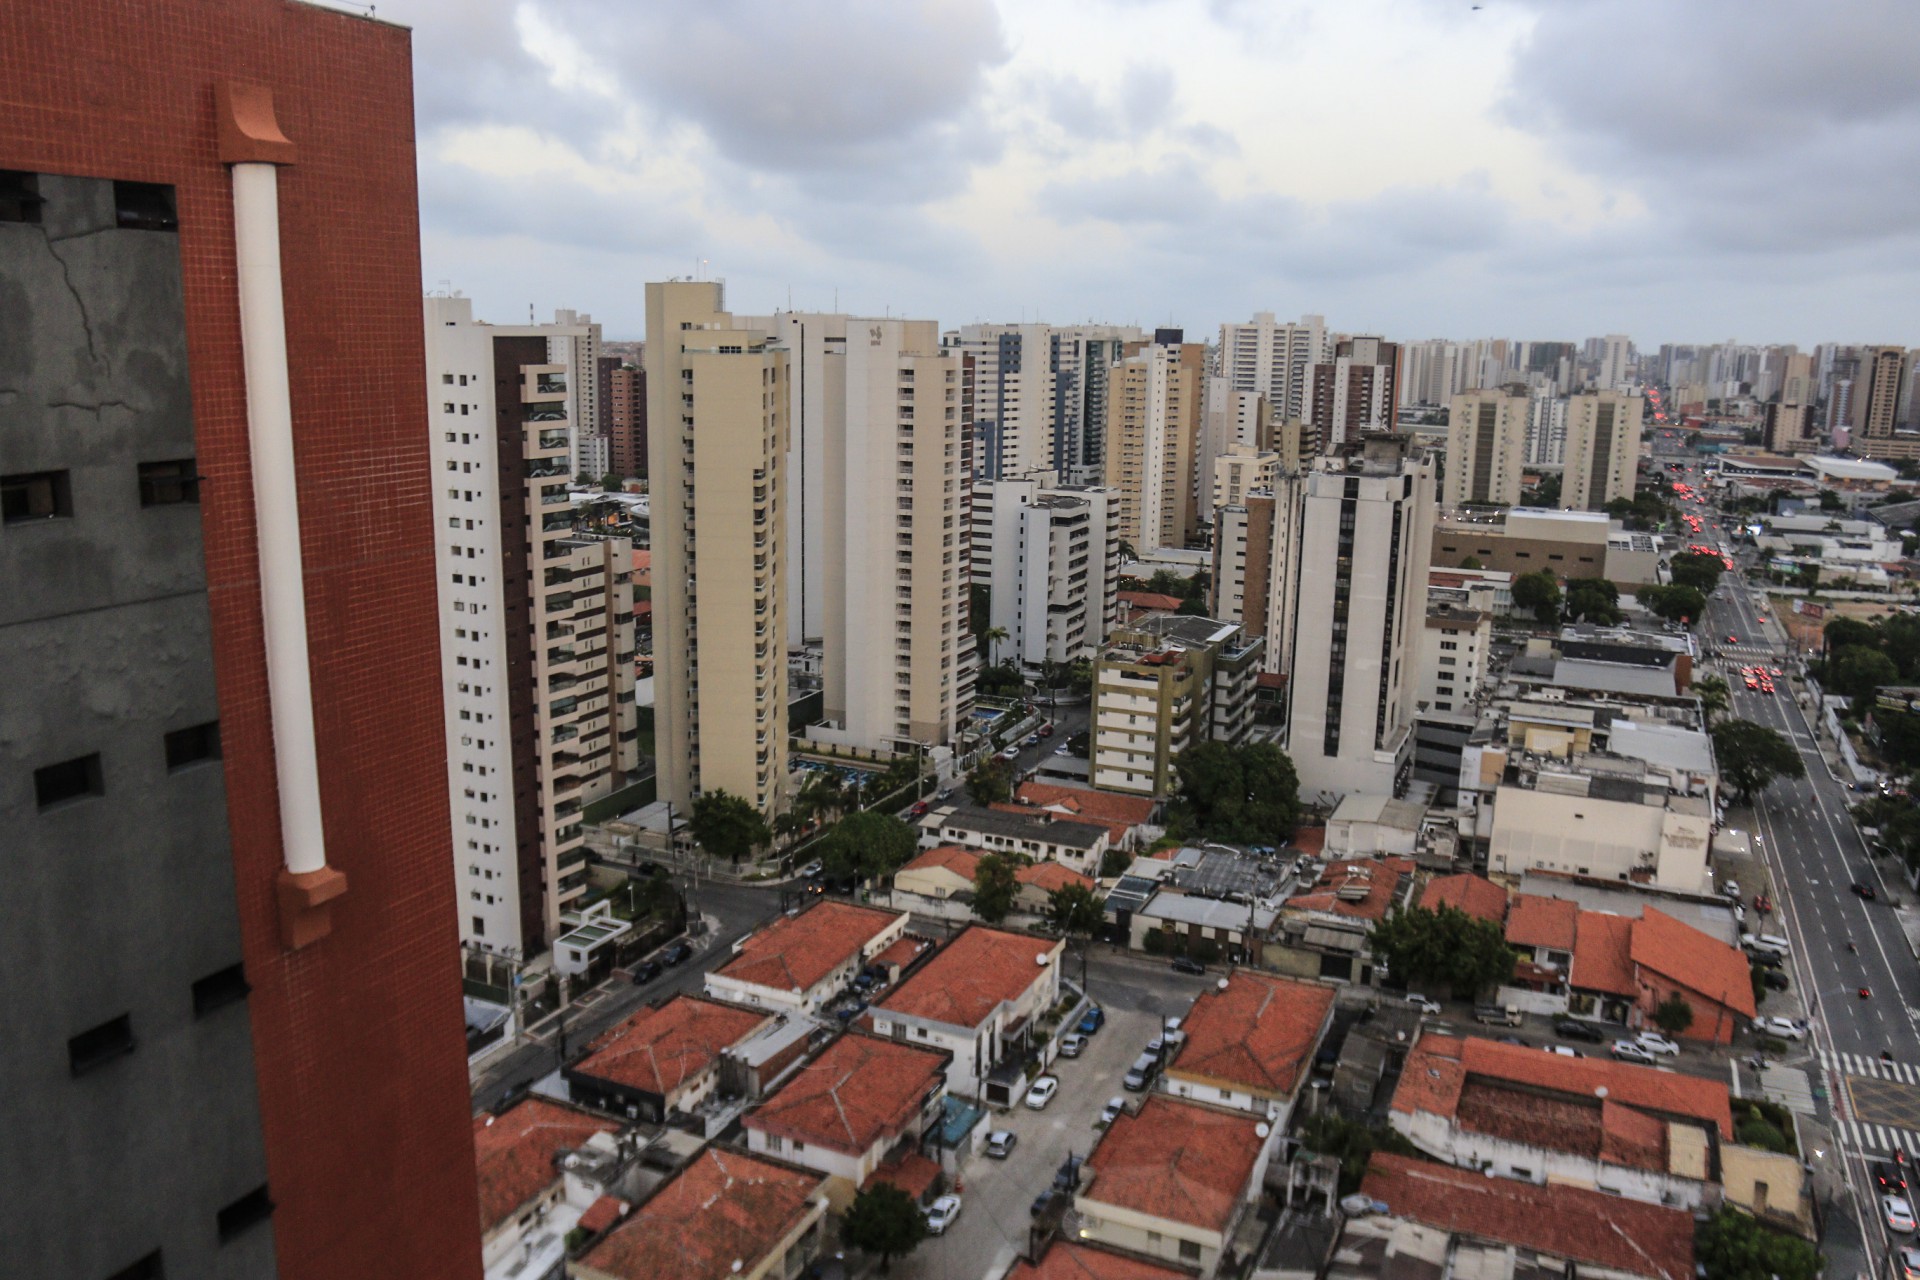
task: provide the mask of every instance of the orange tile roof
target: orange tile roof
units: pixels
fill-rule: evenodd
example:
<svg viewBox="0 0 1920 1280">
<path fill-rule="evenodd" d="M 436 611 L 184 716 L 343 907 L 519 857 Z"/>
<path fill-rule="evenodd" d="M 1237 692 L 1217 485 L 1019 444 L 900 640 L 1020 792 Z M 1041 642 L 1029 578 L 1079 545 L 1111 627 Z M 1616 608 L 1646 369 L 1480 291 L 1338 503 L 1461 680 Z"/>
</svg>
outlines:
<svg viewBox="0 0 1920 1280">
<path fill-rule="evenodd" d="M 1217 986 L 1204 990 L 1195 1000 L 1181 1027 L 1186 1037 L 1168 1074 L 1230 1084 L 1269 1097 L 1290 1097 L 1317 1045 L 1335 996 L 1333 987 L 1236 969 L 1229 974 L 1224 990 Z"/>
<path fill-rule="evenodd" d="M 1085 1163 L 1094 1176 L 1080 1198 L 1212 1231 L 1225 1231 L 1244 1196 L 1265 1140 L 1255 1131 L 1263 1122 L 1251 1115 L 1216 1109 L 1158 1094 L 1150 1095 L 1135 1114 L 1122 1113 L 1102 1136 Z"/>
<path fill-rule="evenodd" d="M 1177 610 L 1183 603 L 1182 598 L 1166 594 L 1144 591 L 1124 590 L 1117 592 L 1117 597 L 1120 602 L 1141 610 Z"/>
<path fill-rule="evenodd" d="M 1742 952 L 1649 906 L 1633 924 L 1630 955 L 1635 965 L 1750 1018 L 1755 1014 L 1749 963 Z"/>
<path fill-rule="evenodd" d="M 1415 864 L 1408 857 L 1391 856 L 1379 858 L 1340 860 L 1329 863 L 1313 889 L 1288 899 L 1286 906 L 1294 910 L 1314 911 L 1351 918 L 1377 921 L 1383 919 L 1395 900 L 1402 881 L 1413 872 Z M 1343 885 L 1363 879 L 1367 886 L 1367 897 L 1349 901 L 1337 895 Z"/>
<path fill-rule="evenodd" d="M 1508 891 L 1483 877 L 1469 873 L 1437 877 L 1428 882 L 1422 893 L 1420 905 L 1430 910 L 1436 910 L 1442 905 L 1449 905 L 1479 919 L 1498 923 L 1504 920 L 1508 906 Z"/>
<path fill-rule="evenodd" d="M 870 964 L 905 968 L 932 944 L 928 939 L 904 934 L 870 959 Z"/>
<path fill-rule="evenodd" d="M 473 1136 L 479 1187 L 480 1227 L 483 1232 L 502 1222 L 552 1184 L 560 1176 L 553 1163 L 560 1151 L 577 1149 L 596 1133 L 617 1133 L 620 1125 L 542 1098 L 529 1097 L 499 1116 L 484 1113 L 473 1118 Z"/>
<path fill-rule="evenodd" d="M 1318 856 L 1324 849 L 1326 830 L 1324 825 L 1317 826 L 1304 826 L 1297 829 L 1292 837 L 1291 848 L 1300 855 Z"/>
<path fill-rule="evenodd" d="M 1190 1273 L 1173 1269 L 1136 1257 L 1055 1237 L 1038 1262 L 1019 1261 L 1005 1280 L 1190 1280 Z"/>
<path fill-rule="evenodd" d="M 1577 931 L 1569 979 L 1570 985 L 1580 989 L 1627 997 L 1638 995 L 1629 949 L 1635 922 L 1629 917 L 1582 910 L 1578 914 Z"/>
<path fill-rule="evenodd" d="M 870 1181 L 888 1183 L 905 1192 L 916 1201 L 921 1201 L 942 1175 L 942 1168 L 931 1159 L 914 1151 L 910 1151 L 875 1168 Z"/>
<path fill-rule="evenodd" d="M 644 1008 L 596 1039 L 590 1052 L 570 1070 L 663 1097 L 703 1073 L 714 1061 L 721 1050 L 745 1038 L 771 1018 L 769 1014 L 692 996 L 680 994 L 658 1008 Z"/>
<path fill-rule="evenodd" d="M 1090 889 L 1094 888 L 1096 883 L 1092 878 L 1051 860 L 1027 865 L 1016 870 L 1016 881 L 1021 884 L 1033 886 L 1048 893 L 1070 885 L 1077 885 Z"/>
<path fill-rule="evenodd" d="M 1613 1268 L 1651 1280 L 1689 1280 L 1693 1273 L 1693 1221 L 1689 1212 L 1576 1187 L 1487 1178 L 1481 1173 L 1402 1156 L 1375 1153 L 1360 1192 L 1387 1205 L 1391 1214 L 1452 1232 L 1516 1246 L 1595 1267 Z"/>
<path fill-rule="evenodd" d="M 857 1032 L 844 1034 L 761 1103 L 743 1122 L 747 1128 L 851 1155 L 864 1155 L 878 1141 L 896 1139 L 914 1125 L 928 1098 L 943 1081 L 948 1054 Z"/>
<path fill-rule="evenodd" d="M 903 867 L 902 871 L 918 871 L 943 868 L 968 881 L 975 880 L 980 860 L 990 852 L 948 845 L 923 851 Z M 1078 884 L 1092 889 L 1096 882 L 1091 878 L 1050 860 L 1017 866 L 1015 876 L 1017 883 L 1036 886 L 1048 893 L 1067 884 Z"/>
<path fill-rule="evenodd" d="M 873 939 L 900 920 L 904 914 L 825 898 L 793 916 L 784 916 L 744 939 L 740 953 L 717 971 L 721 977 L 782 991 L 806 991 L 858 956 Z"/>
<path fill-rule="evenodd" d="M 1040 938 L 976 925 L 966 928 L 875 1006 L 876 1011 L 887 1011 L 959 1027 L 976 1028 L 1002 1003 L 1014 1000 L 1028 990 L 1046 972 L 1037 960 L 1043 956 L 1056 957 L 1065 944 L 1059 940 Z"/>
<path fill-rule="evenodd" d="M 1077 818 L 1101 823 L 1107 826 L 1111 843 L 1120 844 L 1134 828 L 1151 822 L 1155 804 L 1151 798 L 1120 795 L 1078 787 L 1027 781 L 1016 790 L 1015 799 L 1023 806 L 1036 806 Z"/>
<path fill-rule="evenodd" d="M 1506 938 L 1509 943 L 1525 947 L 1543 947 L 1571 953 L 1575 947 L 1579 909 L 1573 901 L 1517 892 L 1511 900 L 1506 925 Z"/>
<path fill-rule="evenodd" d="M 802 1222 L 825 1178 L 735 1151 L 709 1147 L 580 1260 L 587 1266 L 622 1280 L 727 1280 L 737 1260 L 749 1271 Z"/>
<path fill-rule="evenodd" d="M 1722 1082 L 1601 1058 L 1566 1058 L 1523 1045 L 1510 1045 L 1484 1039 L 1431 1035 L 1423 1036 L 1410 1053 L 1391 1107 L 1402 1112 L 1426 1111 L 1445 1116 L 1456 1115 L 1462 1090 L 1469 1078 L 1527 1086 L 1539 1090 L 1586 1099 L 1603 1096 L 1612 1102 L 1643 1111 L 1714 1125 L 1726 1141 L 1733 1137 L 1728 1087 Z M 1605 1087 L 1606 1095 L 1596 1095 L 1595 1090 Z"/>
<path fill-rule="evenodd" d="M 594 1234 L 607 1230 L 625 1214 L 629 1207 L 625 1201 L 609 1195 L 602 1195 L 596 1199 L 582 1215 L 577 1224 L 581 1230 Z"/>
</svg>

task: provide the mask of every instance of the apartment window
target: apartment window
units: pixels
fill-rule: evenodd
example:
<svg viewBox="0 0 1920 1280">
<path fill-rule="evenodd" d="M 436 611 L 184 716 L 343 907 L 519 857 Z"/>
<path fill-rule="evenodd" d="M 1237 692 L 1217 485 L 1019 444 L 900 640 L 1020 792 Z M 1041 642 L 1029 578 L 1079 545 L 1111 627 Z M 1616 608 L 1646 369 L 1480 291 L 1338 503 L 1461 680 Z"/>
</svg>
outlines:
<svg viewBox="0 0 1920 1280">
<path fill-rule="evenodd" d="M 155 1250 L 109 1276 L 106 1280 L 164 1280 L 164 1270 L 161 1251 Z"/>
<path fill-rule="evenodd" d="M 455 405 L 451 402 L 443 402 L 443 413 L 448 415 L 455 413 Z"/>
<path fill-rule="evenodd" d="M 250 992 L 243 965 L 236 963 L 195 981 L 192 985 L 193 1010 L 196 1018 L 205 1017 L 221 1009 L 244 1000 Z"/>
<path fill-rule="evenodd" d="M 66 803 L 104 794 L 104 784 L 100 758 L 98 752 L 40 768 L 35 771 L 36 802 L 39 809 L 44 811 Z"/>
<path fill-rule="evenodd" d="M 471 918 L 472 928 L 471 932 L 476 936 L 484 936 L 484 919 L 480 916 L 474 916 Z"/>
<path fill-rule="evenodd" d="M 173 188 L 168 185 L 115 180 L 114 187 L 116 220 L 119 228 L 173 232 L 179 230 Z"/>
<path fill-rule="evenodd" d="M 166 762 L 170 773 L 194 764 L 219 759 L 221 755 L 219 723 L 215 720 L 167 733 L 164 739 Z"/>
<path fill-rule="evenodd" d="M 63 470 L 10 475 L 0 477 L 0 520 L 9 525 L 47 519 L 72 517 L 69 473 Z"/>
<path fill-rule="evenodd" d="M 199 482 L 194 459 L 188 458 L 142 463 L 138 467 L 139 501 L 143 507 L 199 503 Z"/>
<path fill-rule="evenodd" d="M 249 1230 L 269 1220 L 274 1209 L 267 1185 L 263 1183 L 219 1210 L 216 1217 L 218 1239 L 222 1244 L 232 1241 Z"/>
<path fill-rule="evenodd" d="M 454 375 L 450 373 L 442 373 L 442 383 L 445 385 L 452 385 L 454 382 Z"/>
<path fill-rule="evenodd" d="M 80 1077 L 133 1051 L 135 1043 L 128 1014 L 123 1014 L 70 1038 L 68 1043 L 71 1076 Z"/>
<path fill-rule="evenodd" d="M 1182 1259 L 1188 1261 L 1197 1261 L 1201 1258 L 1202 1250 L 1201 1246 L 1198 1242 L 1183 1240 L 1179 1242 L 1179 1254 Z"/>
</svg>

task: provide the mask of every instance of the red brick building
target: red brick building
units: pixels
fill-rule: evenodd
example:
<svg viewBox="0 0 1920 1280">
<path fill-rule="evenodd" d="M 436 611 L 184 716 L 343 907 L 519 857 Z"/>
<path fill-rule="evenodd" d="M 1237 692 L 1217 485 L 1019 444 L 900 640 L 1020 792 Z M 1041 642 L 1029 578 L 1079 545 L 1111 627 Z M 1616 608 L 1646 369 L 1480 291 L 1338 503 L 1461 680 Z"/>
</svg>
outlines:
<svg viewBox="0 0 1920 1280">
<path fill-rule="evenodd" d="M 48 1276 L 479 1277 L 480 1241 L 458 972 L 429 503 L 410 33 L 388 23 L 290 0 L 21 0 L 0 7 L 0 299 L 0 358 L 19 392 L 0 405 L 0 475 L 56 518 L 0 528 L 12 692 L 0 701 L 0 818 L 29 866 L 10 887 L 0 958 L 17 992 L 0 997 L 0 1180 L 14 1195 L 6 1270 Z"/>
</svg>

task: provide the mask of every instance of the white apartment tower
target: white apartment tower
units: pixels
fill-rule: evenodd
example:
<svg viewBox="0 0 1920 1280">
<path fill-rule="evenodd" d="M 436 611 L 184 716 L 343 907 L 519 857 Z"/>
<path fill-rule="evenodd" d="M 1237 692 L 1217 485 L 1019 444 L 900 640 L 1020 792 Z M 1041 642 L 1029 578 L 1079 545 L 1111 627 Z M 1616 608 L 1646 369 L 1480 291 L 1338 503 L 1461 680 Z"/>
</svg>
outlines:
<svg viewBox="0 0 1920 1280">
<path fill-rule="evenodd" d="M 976 482 L 972 497 L 972 581 L 990 588 L 989 626 L 1006 631 L 1008 638 L 979 659 L 985 664 L 1012 658 L 1025 672 L 1041 673 L 1047 664 L 1062 665 L 1093 654 L 1117 622 L 1117 585 L 1119 574 L 1120 496 L 1109 488 L 1060 485 L 1054 472 L 1037 472 L 1021 477 Z"/>
<path fill-rule="evenodd" d="M 1555 394 L 1551 384 L 1534 387 L 1529 403 L 1525 460 L 1526 466 L 1558 469 L 1564 464 L 1567 426 L 1567 401 L 1565 397 Z"/>
<path fill-rule="evenodd" d="M 630 543 L 575 534 L 568 485 L 573 454 L 572 350 L 585 336 L 580 326 L 493 326 L 474 321 L 468 298 L 429 296 L 425 301 L 425 349 L 432 420 L 431 445 L 447 747 L 461 939 L 465 945 L 526 957 L 546 949 L 559 927 L 560 913 L 587 891 L 581 808 L 620 785 L 639 765 L 634 706 L 634 638 Z"/>
<path fill-rule="evenodd" d="M 1448 507 L 1463 507 L 1469 504 L 1515 505 L 1520 501 L 1531 399 L 1523 385 L 1510 384 L 1497 388 L 1466 392 L 1452 397 L 1447 440 L 1445 475 L 1445 502 Z"/>
<path fill-rule="evenodd" d="M 602 326 L 588 314 L 567 309 L 556 309 L 553 324 L 577 334 L 570 345 L 568 365 L 569 402 L 575 443 L 572 461 L 576 473 L 583 473 L 596 481 L 610 470 L 610 439 L 603 429 L 599 391 L 598 362 L 602 352 Z"/>
<path fill-rule="evenodd" d="M 1219 348 L 1220 372 L 1237 391 L 1257 392 L 1267 397 L 1272 413 L 1282 419 L 1304 417 L 1312 366 L 1333 361 L 1333 344 L 1322 315 L 1304 315 L 1299 322 L 1278 323 L 1272 312 L 1259 312 L 1247 323 L 1222 323 Z"/>
<path fill-rule="evenodd" d="M 1642 432 L 1643 399 L 1636 393 L 1598 390 L 1569 397 L 1561 504 L 1572 509 L 1600 510 L 1616 498 L 1634 497 Z"/>
<path fill-rule="evenodd" d="M 1600 340 L 1600 360 L 1595 382 L 1596 389 L 1602 392 L 1615 392 L 1628 384 L 1632 350 L 1631 340 L 1627 335 L 1611 334 Z"/>
<path fill-rule="evenodd" d="M 1202 524 L 1212 524 L 1215 501 L 1213 494 L 1217 460 L 1236 448 L 1253 451 L 1269 447 L 1274 434 L 1266 396 L 1260 392 L 1235 389 L 1228 378 L 1217 374 L 1206 377 L 1202 421 L 1193 468 L 1198 518 Z"/>
<path fill-rule="evenodd" d="M 974 362 L 971 409 L 976 437 L 975 464 L 979 478 L 1018 476 L 1036 470 L 1055 470 L 1063 477 L 1097 476 L 1103 461 L 1109 372 L 1127 344 L 1141 342 L 1146 335 L 1138 327 L 1100 324 L 1069 326 L 1027 323 L 963 325 L 950 344 Z"/>
<path fill-rule="evenodd" d="M 782 532 L 786 492 L 789 357 L 760 329 L 734 327 L 719 281 L 677 281 L 648 283 L 646 345 L 656 692 L 659 798 L 685 809 L 702 793 L 724 788 L 769 815 L 784 809 L 787 773 L 786 590 Z"/>
</svg>

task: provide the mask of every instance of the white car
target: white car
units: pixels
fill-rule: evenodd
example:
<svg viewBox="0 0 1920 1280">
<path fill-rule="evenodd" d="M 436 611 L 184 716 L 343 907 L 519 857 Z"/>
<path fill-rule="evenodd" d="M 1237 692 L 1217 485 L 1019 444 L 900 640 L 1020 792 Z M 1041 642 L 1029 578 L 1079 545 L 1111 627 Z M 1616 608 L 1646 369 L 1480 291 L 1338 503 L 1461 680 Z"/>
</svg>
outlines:
<svg viewBox="0 0 1920 1280">
<path fill-rule="evenodd" d="M 1417 993 L 1409 993 L 1405 998 L 1407 1004 L 1417 1007 L 1424 1014 L 1437 1015 L 1442 1012 L 1441 1006 L 1427 996 Z"/>
<path fill-rule="evenodd" d="M 1651 1031 L 1643 1031 L 1636 1038 L 1638 1043 L 1644 1048 L 1655 1054 L 1666 1056 L 1677 1056 L 1681 1047 L 1674 1041 L 1659 1033 Z"/>
<path fill-rule="evenodd" d="M 1087 1037 L 1077 1032 L 1062 1037 L 1060 1044 L 1060 1056 L 1067 1058 L 1076 1058 L 1080 1056 L 1087 1044 Z"/>
<path fill-rule="evenodd" d="M 1652 1052 L 1636 1041 L 1630 1040 L 1617 1040 L 1610 1046 L 1610 1054 L 1614 1059 L 1650 1066 L 1656 1062 Z"/>
<path fill-rule="evenodd" d="M 1911 1234 L 1917 1229 L 1913 1207 L 1906 1198 L 1894 1195 L 1881 1196 L 1881 1203 L 1884 1220 L 1889 1230 L 1897 1234 Z"/>
<path fill-rule="evenodd" d="M 926 1215 L 928 1232 L 932 1235 L 942 1235 L 959 1215 L 962 1207 L 961 1197 L 949 1194 L 937 1198 L 929 1208 Z"/>
<path fill-rule="evenodd" d="M 1764 1016 L 1753 1019 L 1752 1028 L 1755 1032 L 1788 1040 L 1797 1041 L 1804 1039 L 1807 1033 L 1804 1025 L 1779 1016 Z"/>
<path fill-rule="evenodd" d="M 1059 1081 L 1055 1076 L 1043 1075 L 1035 1080 L 1025 1095 L 1024 1103 L 1029 1109 L 1040 1110 L 1047 1106 L 1058 1091 Z"/>
<path fill-rule="evenodd" d="M 1111 1125 L 1115 1119 L 1126 1111 L 1126 1101 L 1124 1096 L 1116 1096 L 1109 1099 L 1100 1116 L 1100 1123 L 1104 1125 Z"/>
</svg>

